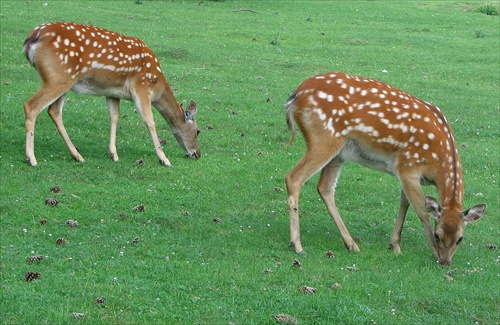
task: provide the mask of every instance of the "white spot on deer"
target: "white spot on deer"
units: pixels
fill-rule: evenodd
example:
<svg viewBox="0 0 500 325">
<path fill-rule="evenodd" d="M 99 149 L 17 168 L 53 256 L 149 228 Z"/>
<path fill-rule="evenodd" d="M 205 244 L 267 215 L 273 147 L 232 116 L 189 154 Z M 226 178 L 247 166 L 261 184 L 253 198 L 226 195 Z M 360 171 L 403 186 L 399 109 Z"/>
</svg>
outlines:
<svg viewBox="0 0 500 325">
<path fill-rule="evenodd" d="M 373 88 L 369 91 L 372 93 L 378 93 L 379 91 L 380 90 L 376 88 Z"/>
<path fill-rule="evenodd" d="M 308 98 L 309 103 L 314 106 L 318 106 L 318 103 L 315 101 L 313 96 L 311 94 Z"/>
<path fill-rule="evenodd" d="M 379 108 L 381 106 L 380 103 L 374 103 L 370 105 L 370 108 L 374 108 L 372 109 Z"/>
<path fill-rule="evenodd" d="M 333 126 L 332 120 L 331 116 L 328 120 L 326 127 L 327 129 L 331 131 L 331 135 L 333 136 L 335 132 L 335 130 Z"/>
<path fill-rule="evenodd" d="M 321 121 L 322 119 L 322 121 L 326 120 L 326 114 L 319 108 L 315 108 L 314 107 L 313 112 L 317 113 Z"/>
<path fill-rule="evenodd" d="M 365 96 L 369 93 L 368 92 L 367 90 L 362 90 L 360 94 L 362 95 L 360 96 Z"/>
<path fill-rule="evenodd" d="M 316 76 L 315 79 L 325 79 L 325 76 L 321 75 L 320 76 Z"/>
<path fill-rule="evenodd" d="M 324 92 L 323 91 L 319 91 L 317 94 L 317 96 L 321 99 L 325 99 L 327 98 L 327 94 Z"/>
<path fill-rule="evenodd" d="M 425 143 L 422 145 L 422 147 L 424 150 L 428 150 L 429 149 L 429 145 Z"/>
<path fill-rule="evenodd" d="M 68 46 L 70 43 L 69 39 L 64 39 L 63 43 L 64 43 L 65 46 Z"/>
</svg>

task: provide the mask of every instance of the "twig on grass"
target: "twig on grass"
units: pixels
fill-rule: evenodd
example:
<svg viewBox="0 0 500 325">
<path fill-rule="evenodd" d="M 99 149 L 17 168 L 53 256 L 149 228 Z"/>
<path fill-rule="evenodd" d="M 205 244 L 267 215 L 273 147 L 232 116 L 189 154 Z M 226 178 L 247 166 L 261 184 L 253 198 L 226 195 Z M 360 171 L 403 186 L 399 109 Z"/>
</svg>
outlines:
<svg viewBox="0 0 500 325">
<path fill-rule="evenodd" d="M 259 13 L 255 11 L 250 9 L 236 9 L 232 11 L 235 12 L 251 12 L 257 14 Z"/>
</svg>

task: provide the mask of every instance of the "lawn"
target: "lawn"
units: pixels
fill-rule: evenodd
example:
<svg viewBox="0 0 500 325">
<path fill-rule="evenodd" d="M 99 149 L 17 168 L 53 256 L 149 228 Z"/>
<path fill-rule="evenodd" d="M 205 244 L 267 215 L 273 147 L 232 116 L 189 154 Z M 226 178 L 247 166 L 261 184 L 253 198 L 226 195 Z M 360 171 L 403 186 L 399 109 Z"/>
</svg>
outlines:
<svg viewBox="0 0 500 325">
<path fill-rule="evenodd" d="M 2 142 L 0 149 L 0 323 L 5 324 L 273 324 L 500 324 L 499 201 L 499 125 L 500 43 L 498 1 L 385 1 L 31 1 L 0 1 L 0 134 Z M 398 208 L 399 186 L 395 178 L 347 163 L 337 186 L 337 204 L 350 233 L 358 239 L 361 253 L 348 253 L 315 188 L 318 177 L 312 177 L 301 192 L 301 229 L 305 254 L 297 256 L 289 245 L 289 221 L 284 177 L 304 154 L 305 144 L 300 135 L 290 147 L 283 103 L 303 79 L 329 71 L 341 71 L 381 80 L 441 107 L 451 123 L 463 163 L 465 188 L 464 209 L 485 202 L 488 207 L 481 221 L 468 225 L 465 237 L 449 268 L 440 267 L 433 259 L 421 222 L 411 208 L 403 229 L 402 254 L 396 255 L 387 249 Z M 122 102 L 117 141 L 119 162 L 108 159 L 109 119 L 104 99 L 68 93 L 64 114 L 66 129 L 86 162 L 74 162 L 46 111 L 39 115 L 36 126 L 35 152 L 39 166 L 33 167 L 24 162 L 25 128 L 23 104 L 40 86 L 39 74 L 28 63 L 21 51 L 24 40 L 35 25 L 51 21 L 70 21 L 94 25 L 142 39 L 155 52 L 179 102 L 197 101 L 202 156 L 199 160 L 186 159 L 164 120 L 154 111 L 158 135 L 166 142 L 163 149 L 173 165 L 172 169 L 159 164 L 146 128 L 131 102 Z M 25 282 L 26 272 L 40 272 L 38 279 Z M 302 285 L 317 289 L 314 293 L 303 292 Z M 426 194 L 436 196 L 435 188 L 427 187 Z M 46 199 L 57 199 L 58 205 L 48 205 Z M 69 219 L 78 222 L 77 228 L 66 224 Z M 42 260 L 28 261 L 30 256 L 44 256 Z"/>
</svg>

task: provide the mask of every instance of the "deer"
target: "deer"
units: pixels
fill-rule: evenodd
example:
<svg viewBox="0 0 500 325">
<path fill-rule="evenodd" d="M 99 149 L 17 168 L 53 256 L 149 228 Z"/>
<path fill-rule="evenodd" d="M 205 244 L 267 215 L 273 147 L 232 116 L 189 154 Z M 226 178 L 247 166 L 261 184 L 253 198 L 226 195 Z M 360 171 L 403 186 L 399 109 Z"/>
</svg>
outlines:
<svg viewBox="0 0 500 325">
<path fill-rule="evenodd" d="M 394 253 L 401 253 L 400 243 L 403 224 L 408 208 L 412 206 L 423 225 L 435 260 L 443 266 L 450 266 L 454 255 L 463 238 L 465 225 L 480 219 L 487 207 L 483 203 L 463 211 L 464 187 L 461 162 L 450 124 L 439 108 L 408 93 L 384 82 L 340 72 L 331 72 L 310 77 L 302 82 L 285 103 L 287 122 L 291 134 L 290 145 L 296 136 L 296 124 L 303 135 L 306 145 L 306 153 L 285 177 L 290 219 L 290 244 L 298 254 L 303 253 L 300 237 L 299 210 L 299 195 L 302 187 L 312 176 L 321 171 L 317 190 L 338 229 L 347 251 L 360 251 L 357 243 L 353 240 L 338 211 L 335 200 L 335 189 L 344 163 L 349 161 L 397 177 L 401 186 L 399 208 L 389 246 Z M 439 200 L 423 194 L 422 185 L 432 185 L 436 187 Z M 431 218 L 435 218 L 435 231 L 431 226 Z"/>
<path fill-rule="evenodd" d="M 197 113 L 196 103 L 191 100 L 185 110 L 178 103 L 160 67 L 157 57 L 145 43 L 138 39 L 93 26 L 68 22 L 43 23 L 33 29 L 23 44 L 23 51 L 30 64 L 37 70 L 42 81 L 41 87 L 24 105 L 26 128 L 26 161 L 33 166 L 37 165 L 34 150 L 34 135 L 37 116 L 44 108 L 48 107 L 48 113 L 67 146 L 73 159 L 83 163 L 83 158 L 70 139 L 63 123 L 62 111 L 67 93 L 71 90 L 77 93 L 105 97 L 110 119 L 109 157 L 115 162 L 119 159 L 116 147 L 116 133 L 119 116 L 121 99 L 133 101 L 149 132 L 157 155 L 161 164 L 167 166 L 172 165 L 164 153 L 157 134 L 151 106 L 155 107 L 170 127 L 178 143 L 184 151 L 187 157 L 196 159 L 201 157 L 198 141 L 200 131 L 194 118 Z"/>
</svg>

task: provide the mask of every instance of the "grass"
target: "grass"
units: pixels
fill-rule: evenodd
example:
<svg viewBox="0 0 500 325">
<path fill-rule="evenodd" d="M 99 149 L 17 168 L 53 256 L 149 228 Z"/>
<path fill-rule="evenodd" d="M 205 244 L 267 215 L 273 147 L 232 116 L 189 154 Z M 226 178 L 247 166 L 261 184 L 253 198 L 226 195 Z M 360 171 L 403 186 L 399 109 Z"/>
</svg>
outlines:
<svg viewBox="0 0 500 325">
<path fill-rule="evenodd" d="M 289 321 L 304 324 L 500 324 L 499 309 L 498 251 L 486 248 L 488 244 L 498 245 L 500 223 L 496 217 L 499 206 L 499 118 L 499 31 L 498 16 L 477 13 L 483 2 L 437 2 L 203 1 L 129 1 L 113 2 L 1 1 L 0 108 L 0 150 L 1 294 L 1 324 L 131 323 L 234 324 L 276 323 L 272 315 L 289 314 Z M 300 136 L 290 148 L 282 103 L 301 81 L 314 74 L 337 70 L 383 80 L 440 106 L 452 123 L 464 166 L 465 208 L 481 203 L 489 204 L 485 217 L 467 228 L 464 242 L 455 256 L 452 268 L 440 268 L 432 259 L 422 225 L 412 210 L 403 229 L 402 255 L 395 255 L 386 249 L 397 209 L 399 188 L 396 179 L 348 164 L 338 184 L 337 203 L 352 235 L 360 238 L 361 253 L 348 253 L 315 190 L 316 176 L 302 190 L 302 242 L 307 254 L 298 256 L 288 247 L 289 229 L 284 177 L 305 152 Z M 104 99 L 70 94 L 64 112 L 67 131 L 87 162 L 74 163 L 48 115 L 42 112 L 37 120 L 35 152 L 40 166 L 33 168 L 24 163 L 24 116 L 21 104 L 39 88 L 39 78 L 20 52 L 23 40 L 34 26 L 43 22 L 65 20 L 89 23 L 143 39 L 156 53 L 179 101 L 195 99 L 199 108 L 201 160 L 186 160 L 159 114 L 155 114 L 159 136 L 167 140 L 164 150 L 175 167 L 169 169 L 159 165 L 147 131 L 131 103 L 123 103 L 117 144 L 120 161 L 115 164 L 107 158 L 108 120 Z M 29 271 L 41 272 L 39 280 L 24 282 L 24 274 Z M 303 284 L 317 289 L 315 294 L 303 294 L 298 291 Z M 47 258 L 30 264 L 25 261 L 31 255 L 43 255 Z M 43 201 L 53 196 L 60 204 L 48 207 Z M 64 222 L 77 219 L 79 226 L 71 229 Z M 67 245 L 56 245 L 56 238 L 67 238 Z M 146 209 L 142 212 L 132 210 L 141 203 Z M 61 193 L 51 193 L 53 186 L 61 186 Z M 334 258 L 326 258 L 326 251 L 333 251 Z M 303 266 L 292 266 L 297 258 Z M 433 187 L 425 193 L 435 195 Z"/>
</svg>

